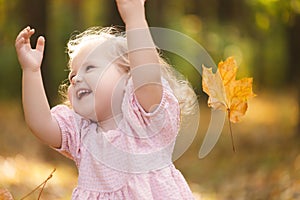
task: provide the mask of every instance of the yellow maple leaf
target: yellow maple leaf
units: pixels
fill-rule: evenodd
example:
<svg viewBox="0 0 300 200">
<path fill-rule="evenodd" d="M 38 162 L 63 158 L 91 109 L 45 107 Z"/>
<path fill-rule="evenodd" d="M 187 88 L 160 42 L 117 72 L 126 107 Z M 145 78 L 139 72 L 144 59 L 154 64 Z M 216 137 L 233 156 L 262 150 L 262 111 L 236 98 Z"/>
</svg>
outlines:
<svg viewBox="0 0 300 200">
<path fill-rule="evenodd" d="M 203 65 L 202 83 L 203 91 L 209 95 L 208 103 L 209 107 L 216 109 L 220 109 L 228 112 L 229 117 L 230 116 L 229 120 L 234 123 L 239 122 L 246 112 L 248 107 L 248 99 L 255 96 L 252 89 L 253 78 L 244 78 L 240 80 L 236 80 L 236 75 L 238 67 L 236 62 L 233 57 L 228 57 L 223 63 L 223 61 L 218 64 L 218 69 L 215 74 L 212 72 L 212 68 L 208 68 Z"/>
<path fill-rule="evenodd" d="M 209 95 L 208 106 L 217 109 L 227 111 L 228 115 L 229 123 L 231 122 L 235 123 L 241 121 L 242 116 L 244 116 L 248 108 L 248 99 L 255 96 L 252 89 L 253 78 L 244 78 L 236 81 L 236 76 L 238 67 L 234 57 L 230 57 L 223 61 L 218 64 L 218 68 L 215 74 L 212 72 L 212 68 L 208 68 L 204 66 L 202 66 L 203 71 L 202 76 L 202 83 L 203 91 Z M 232 135 L 231 124 L 230 125 L 231 136 Z"/>
</svg>

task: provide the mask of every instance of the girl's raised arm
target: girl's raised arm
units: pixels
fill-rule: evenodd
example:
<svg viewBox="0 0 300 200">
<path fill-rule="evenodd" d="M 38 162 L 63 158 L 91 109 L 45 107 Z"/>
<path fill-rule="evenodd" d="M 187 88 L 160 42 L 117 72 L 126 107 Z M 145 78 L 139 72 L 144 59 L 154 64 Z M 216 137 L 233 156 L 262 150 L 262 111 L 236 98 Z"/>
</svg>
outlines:
<svg viewBox="0 0 300 200">
<path fill-rule="evenodd" d="M 116 0 L 119 12 L 126 26 L 126 32 L 128 44 L 129 55 L 129 59 L 132 77 L 135 90 L 135 94 L 140 104 L 144 109 L 145 111 L 149 112 L 153 111 L 160 102 L 162 97 L 161 74 L 159 62 L 159 56 L 157 52 L 146 20 L 145 13 L 145 7 L 144 9 L 145 0 Z"/>
<path fill-rule="evenodd" d="M 61 133 L 58 125 L 55 119 L 52 118 L 48 101 L 45 92 L 42 79 L 41 72 L 41 65 L 43 57 L 45 42 L 44 37 L 39 37 L 37 41 L 36 48 L 32 50 L 30 43 L 30 38 L 34 33 L 34 29 L 27 27 L 20 32 L 16 39 L 15 45 L 17 53 L 18 59 L 22 68 L 23 72 L 22 79 L 22 99 L 25 118 L 26 122 L 33 133 L 40 139 L 45 143 L 52 146 L 57 148 L 61 146 Z"/>
</svg>

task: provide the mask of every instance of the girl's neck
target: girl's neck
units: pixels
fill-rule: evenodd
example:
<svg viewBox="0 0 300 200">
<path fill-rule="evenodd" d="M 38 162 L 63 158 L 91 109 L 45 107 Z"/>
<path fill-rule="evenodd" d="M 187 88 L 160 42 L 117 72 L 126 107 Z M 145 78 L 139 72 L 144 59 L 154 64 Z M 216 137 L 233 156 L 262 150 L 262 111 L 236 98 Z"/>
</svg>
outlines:
<svg viewBox="0 0 300 200">
<path fill-rule="evenodd" d="M 110 130 L 114 130 L 118 128 L 119 123 L 121 120 L 123 116 L 121 113 L 119 114 L 118 114 L 114 116 L 112 116 L 105 120 L 98 122 L 98 130 L 103 131 L 105 132 Z"/>
</svg>

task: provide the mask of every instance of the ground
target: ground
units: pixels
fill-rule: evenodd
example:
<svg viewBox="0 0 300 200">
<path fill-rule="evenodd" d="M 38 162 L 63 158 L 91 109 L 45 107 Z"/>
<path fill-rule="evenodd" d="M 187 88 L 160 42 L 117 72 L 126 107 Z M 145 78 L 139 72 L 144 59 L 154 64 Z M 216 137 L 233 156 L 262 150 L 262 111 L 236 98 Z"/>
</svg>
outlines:
<svg viewBox="0 0 300 200">
<path fill-rule="evenodd" d="M 228 122 L 226 121 L 221 137 L 211 153 L 203 159 L 198 159 L 198 153 L 208 126 L 210 117 L 210 110 L 200 98 L 200 116 L 199 131 L 191 146 L 175 163 L 176 167 L 181 170 L 188 182 L 196 198 L 206 200 L 281 200 L 300 199 L 300 135 L 295 129 L 299 110 L 293 92 L 267 92 L 263 91 L 255 98 L 250 101 L 248 113 L 241 123 L 233 124 L 234 141 L 237 149 L 235 153 L 232 150 Z M 73 163 L 39 142 L 30 132 L 25 125 L 20 102 L 4 102 L 0 103 L 0 188 L 6 188 L 12 193 L 15 199 L 20 199 L 45 180 L 46 180 L 55 167 L 56 171 L 47 183 L 40 199 L 69 199 L 77 180 L 77 173 Z M 38 191 L 26 199 L 37 199 Z"/>
</svg>

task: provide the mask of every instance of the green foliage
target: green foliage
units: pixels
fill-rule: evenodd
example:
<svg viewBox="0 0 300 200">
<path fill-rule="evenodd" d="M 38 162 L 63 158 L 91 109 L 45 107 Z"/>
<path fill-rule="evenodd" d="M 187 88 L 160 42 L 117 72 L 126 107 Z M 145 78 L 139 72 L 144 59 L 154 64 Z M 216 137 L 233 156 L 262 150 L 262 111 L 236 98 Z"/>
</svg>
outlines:
<svg viewBox="0 0 300 200">
<path fill-rule="evenodd" d="M 192 0 L 187 5 L 184 0 L 168 1 L 153 0 L 147 3 L 147 15 L 151 26 L 161 26 L 177 30 L 191 37 L 200 43 L 211 55 L 214 60 L 222 60 L 229 56 L 234 56 L 241 67 L 240 76 L 254 76 L 259 87 L 279 87 L 286 86 L 293 63 L 290 63 L 289 56 L 290 43 L 288 34 L 296 16 L 300 13 L 300 0 L 249 0 L 241 1 L 229 0 L 225 3 L 220 0 L 215 0 L 207 2 Z M 59 85 L 67 76 L 67 57 L 65 53 L 65 46 L 72 33 L 77 30 L 82 31 L 88 27 L 97 25 L 104 26 L 115 24 L 117 12 L 112 1 L 98 0 L 77 1 L 65 0 L 48 1 L 45 3 L 46 35 L 47 42 L 44 67 L 48 74 L 44 74 L 46 87 L 53 102 L 57 97 L 56 92 Z M 20 69 L 17 63 L 13 46 L 16 35 L 26 24 L 22 24 L 24 16 L 30 14 L 23 8 L 20 0 L 11 1 L 7 0 L 0 0 L 0 57 L 1 61 L 0 88 L 0 98 L 20 97 Z M 192 82 L 195 87 L 196 91 L 200 81 L 200 77 L 194 77 L 194 70 L 183 59 L 170 54 L 171 63 Z"/>
</svg>

